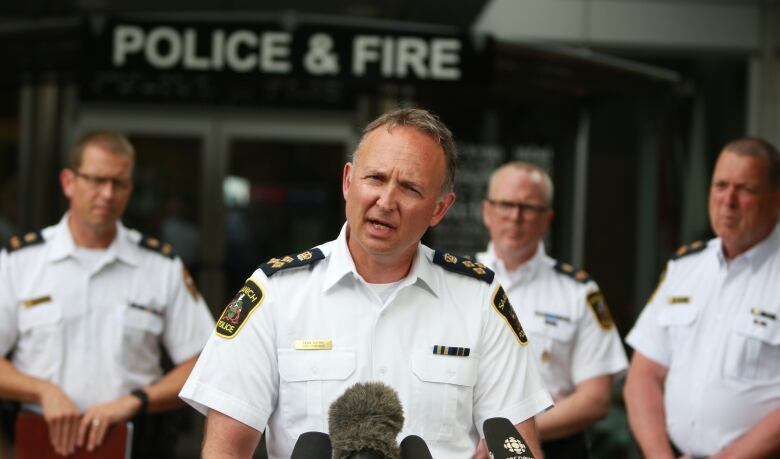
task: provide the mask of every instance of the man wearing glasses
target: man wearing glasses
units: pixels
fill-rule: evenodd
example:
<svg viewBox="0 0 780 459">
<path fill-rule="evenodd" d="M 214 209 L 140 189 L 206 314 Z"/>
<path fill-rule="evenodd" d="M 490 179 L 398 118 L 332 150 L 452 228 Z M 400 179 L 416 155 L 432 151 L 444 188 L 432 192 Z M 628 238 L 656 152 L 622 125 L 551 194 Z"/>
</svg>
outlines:
<svg viewBox="0 0 780 459">
<path fill-rule="evenodd" d="M 483 201 L 483 221 L 491 236 L 487 251 L 477 254 L 477 260 L 494 269 L 527 333 L 539 363 L 542 376 L 555 402 L 555 407 L 535 417 L 546 459 L 588 457 L 588 450 L 583 431 L 608 413 L 613 378 L 627 368 L 627 360 L 619 336 L 599 287 L 586 272 L 574 268 L 569 264 L 557 262 L 546 254 L 542 238 L 548 229 L 553 216 L 552 208 L 553 186 L 548 174 L 533 164 L 512 161 L 493 172 L 489 181 L 488 198 Z"/>
<path fill-rule="evenodd" d="M 86 134 L 71 149 L 68 167 L 60 173 L 61 184 L 70 208 L 57 225 L 11 238 L 0 254 L 0 356 L 12 355 L 9 359 L 0 357 L 0 397 L 22 401 L 24 408 L 42 414 L 47 423 L 50 443 L 58 454 L 68 456 L 81 447 L 92 450 L 100 446 L 110 425 L 132 419 L 136 422 L 135 438 L 143 437 L 148 418 L 137 415 L 166 410 L 180 405 L 177 396 L 212 328 L 213 319 L 180 259 L 173 255 L 171 246 L 124 227 L 119 221 L 131 195 L 135 150 L 126 138 L 114 132 L 98 131 Z M 160 363 L 162 345 L 176 366 L 164 375 Z M 162 457 L 165 453 L 134 448 L 134 457 Z"/>
</svg>

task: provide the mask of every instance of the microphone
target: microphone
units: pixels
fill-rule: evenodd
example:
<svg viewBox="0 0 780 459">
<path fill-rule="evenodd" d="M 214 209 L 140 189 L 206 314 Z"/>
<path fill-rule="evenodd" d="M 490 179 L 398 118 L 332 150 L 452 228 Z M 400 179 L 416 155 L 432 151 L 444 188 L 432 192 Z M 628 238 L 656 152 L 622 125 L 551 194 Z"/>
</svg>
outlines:
<svg viewBox="0 0 780 459">
<path fill-rule="evenodd" d="M 329 436 L 325 433 L 312 431 L 301 434 L 296 442 L 293 450 L 290 459 L 331 459 L 331 444 Z"/>
<path fill-rule="evenodd" d="M 333 450 L 333 459 L 400 459 L 400 449 L 396 441 L 404 422 L 403 408 L 395 390 L 380 382 L 358 383 L 349 388 L 329 406 L 329 432 Z"/>
<path fill-rule="evenodd" d="M 431 454 L 424 440 L 420 437 L 416 435 L 409 435 L 400 443 L 401 455 L 401 459 L 433 459 Z"/>
<path fill-rule="evenodd" d="M 483 426 L 483 431 L 485 436 L 486 444 L 492 458 L 499 459 L 518 459 L 535 458 L 530 448 L 517 429 L 507 418 L 491 418 L 484 421 Z"/>
</svg>

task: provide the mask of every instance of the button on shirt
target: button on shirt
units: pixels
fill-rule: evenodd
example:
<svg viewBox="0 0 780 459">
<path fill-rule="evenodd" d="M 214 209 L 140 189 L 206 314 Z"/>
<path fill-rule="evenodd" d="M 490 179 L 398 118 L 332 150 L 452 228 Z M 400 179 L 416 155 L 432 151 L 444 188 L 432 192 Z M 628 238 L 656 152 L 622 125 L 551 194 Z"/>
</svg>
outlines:
<svg viewBox="0 0 780 459">
<path fill-rule="evenodd" d="M 515 270 L 509 271 L 495 253 L 491 242 L 486 252 L 477 253 L 477 260 L 494 269 L 497 277 L 506 290 L 509 298 L 528 336 L 544 380 L 554 400 L 558 400 L 571 394 L 580 382 L 598 376 L 620 374 L 627 368 L 627 358 L 615 325 L 601 324 L 588 302 L 588 296 L 600 291 L 598 285 L 592 280 L 581 282 L 555 269 L 556 261 L 545 253 L 544 245 L 540 242 L 537 251 L 533 257 Z"/>
<path fill-rule="evenodd" d="M 181 393 L 183 399 L 204 413 L 211 407 L 257 430 L 266 430 L 268 454 L 272 458 L 288 458 L 299 435 L 307 431 L 328 432 L 327 413 L 330 404 L 355 382 L 380 381 L 392 386 L 399 394 L 406 418 L 399 439 L 411 434 L 422 436 L 437 459 L 470 457 L 477 445 L 483 421 L 490 417 L 504 417 L 517 424 L 547 408 L 552 402 L 536 369 L 533 359 L 501 316 L 491 307 L 491 299 L 499 285 L 448 271 L 432 263 L 433 251 L 420 244 L 410 272 L 386 301 L 382 302 L 357 273 L 346 243 L 346 224 L 338 239 L 318 247 L 326 257 L 307 266 L 278 271 L 268 278 L 260 269 L 249 278 L 263 290 L 264 299 L 248 317 L 241 330 L 229 339 L 213 335 Z M 300 350 L 293 344 L 299 340 L 328 340 L 333 346 L 318 350 Z M 469 348 L 468 355 L 434 355 L 434 345 Z"/>
<path fill-rule="evenodd" d="M 45 242 L 0 254 L 0 350 L 3 356 L 13 350 L 12 364 L 23 373 L 52 382 L 61 388 L 82 411 L 93 404 L 113 400 L 160 378 L 160 344 L 164 345 L 173 360 L 177 364 L 197 354 L 208 339 L 214 322 L 204 302 L 192 285 L 188 290 L 186 282 L 191 281 L 181 262 L 140 246 L 141 234 L 118 224 L 116 237 L 93 267 L 85 268 L 75 255 L 77 250 L 68 227 L 66 215 L 58 225 L 44 229 L 41 233 Z"/>
<path fill-rule="evenodd" d="M 667 264 L 665 276 L 626 339 L 632 347 L 669 370 L 665 382 L 664 396 L 667 430 L 673 442 L 685 453 L 697 456 L 707 456 L 717 453 L 743 434 L 764 417 L 780 407 L 780 226 L 777 226 L 768 238 L 728 263 L 723 256 L 721 241 L 717 238 L 709 241 L 705 249 L 671 261 Z"/>
</svg>

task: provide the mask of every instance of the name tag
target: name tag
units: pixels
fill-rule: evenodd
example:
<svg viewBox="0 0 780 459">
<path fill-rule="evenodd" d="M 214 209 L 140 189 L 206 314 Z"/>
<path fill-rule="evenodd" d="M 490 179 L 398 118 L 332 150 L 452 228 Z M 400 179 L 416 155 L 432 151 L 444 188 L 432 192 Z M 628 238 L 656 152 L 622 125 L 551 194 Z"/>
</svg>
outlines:
<svg viewBox="0 0 780 459">
<path fill-rule="evenodd" d="M 690 298 L 688 297 L 669 297 L 669 304 L 686 304 L 690 302 Z"/>
<path fill-rule="evenodd" d="M 332 350 L 332 340 L 328 339 L 329 340 L 295 340 L 294 345 L 295 350 Z"/>
<path fill-rule="evenodd" d="M 47 295 L 45 296 L 39 297 L 23 301 L 23 306 L 28 309 L 44 303 L 50 302 L 52 301 L 51 296 Z"/>
</svg>

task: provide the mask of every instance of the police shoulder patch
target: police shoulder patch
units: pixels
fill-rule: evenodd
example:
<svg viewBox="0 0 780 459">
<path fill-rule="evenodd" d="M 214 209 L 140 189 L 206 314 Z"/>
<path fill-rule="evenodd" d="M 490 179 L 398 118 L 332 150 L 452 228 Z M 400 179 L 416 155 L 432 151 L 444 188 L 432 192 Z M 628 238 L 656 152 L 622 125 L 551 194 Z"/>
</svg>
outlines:
<svg viewBox="0 0 780 459">
<path fill-rule="evenodd" d="M 265 276 L 270 277 L 275 273 L 285 269 L 304 266 L 315 262 L 325 258 L 325 256 L 320 249 L 314 248 L 295 255 L 288 255 L 281 258 L 272 258 L 267 262 L 263 263 L 258 267 L 267 275 Z"/>
<path fill-rule="evenodd" d="M 586 271 L 579 269 L 575 269 L 571 264 L 558 261 L 555 265 L 554 269 L 559 272 L 570 277 L 578 282 L 582 283 L 586 283 L 590 281 L 591 277 Z"/>
<path fill-rule="evenodd" d="M 173 259 L 176 256 L 170 243 L 162 242 L 158 239 L 144 235 L 142 237 L 138 244 L 140 246 L 146 249 L 151 250 L 160 254 L 166 257 Z"/>
<path fill-rule="evenodd" d="M 705 241 L 698 240 L 690 244 L 684 245 L 677 249 L 673 255 L 672 255 L 671 259 L 675 260 L 683 257 L 689 255 L 700 252 L 705 249 L 707 245 Z"/>
<path fill-rule="evenodd" d="M 29 232 L 21 236 L 15 235 L 8 239 L 4 247 L 9 253 L 23 248 L 36 245 L 45 242 L 41 232 Z"/>
<path fill-rule="evenodd" d="M 604 330 L 610 330 L 614 325 L 614 321 L 607 305 L 603 294 L 600 290 L 596 290 L 587 295 L 587 302 L 599 325 Z"/>
<path fill-rule="evenodd" d="M 508 298 L 502 286 L 499 285 L 495 291 L 492 297 L 491 303 L 494 309 L 504 320 L 510 327 L 518 340 L 519 343 L 524 346 L 528 344 L 528 339 L 514 310 L 510 303 Z"/>
<path fill-rule="evenodd" d="M 483 264 L 479 262 L 474 261 L 467 257 L 458 257 L 445 252 L 435 251 L 433 259 L 434 263 L 442 267 L 446 270 L 461 274 L 481 280 L 490 284 L 494 278 L 494 272 Z"/>
<path fill-rule="evenodd" d="M 250 277 L 234 297 L 228 304 L 216 324 L 216 334 L 222 338 L 230 339 L 237 335 L 249 317 L 263 302 L 265 295 L 263 288 Z"/>
</svg>

